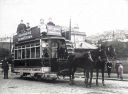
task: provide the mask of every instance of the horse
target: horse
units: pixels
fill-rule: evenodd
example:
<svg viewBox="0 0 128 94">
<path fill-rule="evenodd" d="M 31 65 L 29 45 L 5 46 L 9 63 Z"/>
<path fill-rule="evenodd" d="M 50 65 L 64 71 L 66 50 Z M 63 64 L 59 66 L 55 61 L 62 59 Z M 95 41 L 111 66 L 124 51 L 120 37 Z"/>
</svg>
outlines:
<svg viewBox="0 0 128 94">
<path fill-rule="evenodd" d="M 92 73 L 93 69 L 93 60 L 92 60 L 90 52 L 86 52 L 82 54 L 77 53 L 73 54 L 68 57 L 69 62 L 69 66 L 70 78 L 70 83 L 71 85 L 74 84 L 74 75 L 78 67 L 81 68 L 85 69 L 84 70 L 85 81 L 86 87 L 90 86 L 91 88 L 92 79 L 92 75 L 93 71 Z M 90 82 L 88 82 L 88 81 L 90 77 Z M 89 78 L 89 74 L 90 72 L 90 76 Z"/>
<path fill-rule="evenodd" d="M 92 58 L 94 62 L 93 65 L 94 63 L 93 68 L 94 69 L 96 69 L 96 84 L 98 87 L 98 80 L 99 74 L 99 70 L 101 70 L 102 76 L 102 82 L 103 86 L 105 86 L 104 79 L 105 67 L 109 61 L 108 58 L 114 58 L 116 56 L 115 51 L 114 47 L 113 49 L 112 46 L 108 46 L 111 48 L 109 48 L 106 46 L 102 45 L 102 46 L 95 50 L 92 50 L 91 52 Z"/>
<path fill-rule="evenodd" d="M 88 85 L 89 86 L 91 87 L 93 74 L 93 70 L 96 69 L 96 84 L 98 87 L 98 80 L 99 74 L 99 70 L 101 70 L 102 76 L 102 83 L 104 87 L 105 85 L 104 80 L 105 66 L 108 61 L 108 56 L 110 56 L 110 49 L 109 52 L 108 50 L 109 54 L 107 52 L 106 47 L 102 45 L 102 46 L 97 49 L 90 51 L 89 52 L 89 53 L 80 54 L 76 54 L 76 53 L 72 55 L 70 55 L 68 59 L 70 64 L 69 63 L 70 67 L 69 66 L 70 74 L 70 84 L 73 84 L 74 82 L 74 74 L 77 68 L 79 67 L 84 69 L 85 83 L 87 88 Z M 90 72 L 90 81 L 88 84 L 89 74 Z"/>
<path fill-rule="evenodd" d="M 97 60 L 95 68 L 96 68 L 96 85 L 98 85 L 98 81 L 99 71 L 101 68 L 102 78 L 102 82 L 103 86 L 105 86 L 104 79 L 105 66 L 107 61 L 107 57 L 105 49 L 101 48 L 100 50 L 99 48 L 98 59 L 99 60 Z"/>
</svg>

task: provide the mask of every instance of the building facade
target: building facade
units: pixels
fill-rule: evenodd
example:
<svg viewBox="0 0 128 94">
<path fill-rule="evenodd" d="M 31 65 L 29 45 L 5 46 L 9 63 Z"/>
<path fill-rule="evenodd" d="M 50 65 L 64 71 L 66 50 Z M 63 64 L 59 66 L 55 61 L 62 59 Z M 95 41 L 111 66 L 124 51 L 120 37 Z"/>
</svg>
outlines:
<svg viewBox="0 0 128 94">
<path fill-rule="evenodd" d="M 64 36 L 65 38 L 66 36 L 66 39 L 70 40 L 73 44 L 74 47 L 76 47 L 76 44 L 80 42 L 85 42 L 86 37 L 86 33 L 85 32 L 81 32 L 79 31 L 79 27 L 73 27 L 70 29 L 67 27 L 62 27 L 62 32 Z"/>
</svg>

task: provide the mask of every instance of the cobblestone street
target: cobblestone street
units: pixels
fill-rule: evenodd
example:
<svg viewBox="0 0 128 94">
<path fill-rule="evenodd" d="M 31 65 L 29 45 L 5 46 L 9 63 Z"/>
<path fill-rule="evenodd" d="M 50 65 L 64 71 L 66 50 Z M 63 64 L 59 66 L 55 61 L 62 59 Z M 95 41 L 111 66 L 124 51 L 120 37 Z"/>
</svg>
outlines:
<svg viewBox="0 0 128 94">
<path fill-rule="evenodd" d="M 95 79 L 93 79 L 93 81 L 92 88 L 86 88 L 84 82 L 84 78 L 76 78 L 75 81 L 75 85 L 72 86 L 68 84 L 68 78 L 65 79 L 65 80 L 61 78 L 62 79 L 53 82 L 49 81 L 36 81 L 31 78 L 26 78 L 22 79 L 17 76 L 14 74 L 9 75 L 9 79 L 3 79 L 2 73 L 0 76 L 0 94 L 128 94 L 128 81 L 110 80 L 112 79 L 106 80 L 105 79 L 106 86 L 102 86 L 101 82 L 101 78 L 99 81 L 99 85 L 98 88 L 95 84 Z"/>
</svg>

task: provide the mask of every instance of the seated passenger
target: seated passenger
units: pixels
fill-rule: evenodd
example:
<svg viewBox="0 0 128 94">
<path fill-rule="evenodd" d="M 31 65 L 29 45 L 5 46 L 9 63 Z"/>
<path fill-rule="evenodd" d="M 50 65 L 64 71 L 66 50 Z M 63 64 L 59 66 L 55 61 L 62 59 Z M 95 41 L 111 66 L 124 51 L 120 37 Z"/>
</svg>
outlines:
<svg viewBox="0 0 128 94">
<path fill-rule="evenodd" d="M 40 19 L 40 23 L 38 27 L 39 28 L 41 33 L 42 33 L 42 36 L 46 36 L 47 32 L 46 24 L 44 23 L 44 19 Z"/>
<path fill-rule="evenodd" d="M 48 51 L 46 47 L 43 51 L 44 58 L 45 57 L 49 57 Z"/>
<path fill-rule="evenodd" d="M 49 18 L 49 23 L 48 21 L 47 25 L 55 26 L 55 24 L 53 23 L 51 18 Z"/>
<path fill-rule="evenodd" d="M 27 23 L 26 26 L 26 30 L 29 31 L 30 29 L 30 23 Z"/>
<path fill-rule="evenodd" d="M 49 57 L 48 59 L 49 56 L 47 48 L 44 48 L 43 53 L 44 58 L 43 63 L 45 66 L 49 66 Z"/>
<path fill-rule="evenodd" d="M 21 20 L 21 21 L 17 28 L 17 34 L 22 33 L 26 30 L 26 26 L 23 22 L 23 20 Z"/>
<path fill-rule="evenodd" d="M 44 19 L 40 19 L 40 23 L 38 27 L 39 29 L 40 27 L 40 31 L 43 32 L 47 32 L 46 25 L 44 22 Z"/>
</svg>

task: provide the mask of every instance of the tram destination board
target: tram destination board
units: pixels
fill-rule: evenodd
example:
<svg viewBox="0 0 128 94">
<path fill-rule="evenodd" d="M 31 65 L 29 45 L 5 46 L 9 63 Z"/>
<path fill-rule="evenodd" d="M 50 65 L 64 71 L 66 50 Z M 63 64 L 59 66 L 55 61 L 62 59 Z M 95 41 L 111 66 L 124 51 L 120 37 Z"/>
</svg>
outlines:
<svg viewBox="0 0 128 94">
<path fill-rule="evenodd" d="M 35 27 L 34 27 L 32 28 L 31 29 L 31 30 L 23 32 L 23 33 L 18 34 L 13 37 L 13 41 L 14 43 L 17 42 L 23 41 L 31 39 L 35 39 L 40 37 L 40 32 L 39 28 Z"/>
</svg>

